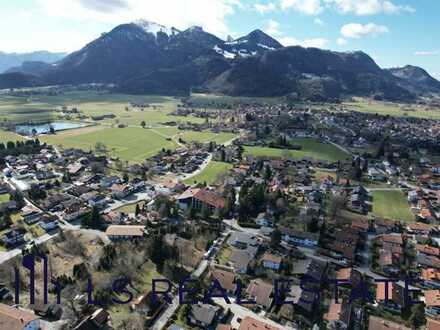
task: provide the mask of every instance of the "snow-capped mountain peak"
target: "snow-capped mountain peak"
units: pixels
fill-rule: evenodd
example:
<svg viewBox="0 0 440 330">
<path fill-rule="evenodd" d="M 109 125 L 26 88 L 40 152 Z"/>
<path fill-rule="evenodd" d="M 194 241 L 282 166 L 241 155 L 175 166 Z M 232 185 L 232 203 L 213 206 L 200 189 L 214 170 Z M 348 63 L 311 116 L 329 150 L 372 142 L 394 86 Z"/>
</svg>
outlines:
<svg viewBox="0 0 440 330">
<path fill-rule="evenodd" d="M 145 32 L 154 34 L 155 36 L 159 32 L 165 33 L 169 36 L 173 35 L 178 33 L 179 31 L 173 27 L 170 28 L 154 22 L 148 21 L 143 19 L 139 19 L 133 22 L 133 23 L 142 28 Z"/>
</svg>

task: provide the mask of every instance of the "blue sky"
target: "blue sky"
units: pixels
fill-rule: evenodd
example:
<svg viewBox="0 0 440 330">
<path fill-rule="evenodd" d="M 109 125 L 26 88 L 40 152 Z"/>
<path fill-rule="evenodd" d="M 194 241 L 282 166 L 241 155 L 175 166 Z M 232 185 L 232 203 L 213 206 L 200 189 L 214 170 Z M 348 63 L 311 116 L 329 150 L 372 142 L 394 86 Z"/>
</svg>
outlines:
<svg viewBox="0 0 440 330">
<path fill-rule="evenodd" d="M 229 35 L 236 37 L 243 35 L 257 28 L 264 30 L 287 46 L 296 44 L 308 47 L 312 46 L 341 51 L 362 50 L 369 54 L 382 67 L 402 66 L 406 64 L 419 65 L 440 79 L 440 47 L 438 34 L 440 30 L 440 0 L 434 0 L 218 0 L 16 0 L 12 1 L 1 0 L 0 21 L 0 51 L 11 52 L 15 51 L 20 52 L 44 49 L 54 51 L 73 51 L 80 48 L 90 41 L 119 24 L 142 18 L 182 29 L 192 25 L 202 25 L 204 29 L 221 37 Z"/>
</svg>

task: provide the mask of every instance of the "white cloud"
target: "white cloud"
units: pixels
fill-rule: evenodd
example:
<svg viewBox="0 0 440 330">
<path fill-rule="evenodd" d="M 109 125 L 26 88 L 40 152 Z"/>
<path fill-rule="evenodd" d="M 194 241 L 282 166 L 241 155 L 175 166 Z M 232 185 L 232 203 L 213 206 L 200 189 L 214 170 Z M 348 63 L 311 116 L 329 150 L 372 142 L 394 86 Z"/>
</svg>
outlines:
<svg viewBox="0 0 440 330">
<path fill-rule="evenodd" d="M 376 36 L 390 32 L 386 26 L 382 25 L 378 25 L 373 23 L 369 23 L 364 25 L 357 23 L 350 23 L 342 26 L 340 31 L 342 36 L 346 38 L 353 38 L 357 39 L 362 37 L 371 36 L 375 37 Z"/>
<path fill-rule="evenodd" d="M 273 36 L 279 36 L 282 34 L 280 30 L 280 23 L 274 20 L 269 20 L 267 23 L 267 27 L 265 28 L 265 32 L 270 35 Z"/>
<path fill-rule="evenodd" d="M 324 48 L 328 44 L 328 40 L 324 38 L 315 38 L 309 39 L 299 40 L 293 37 L 284 37 L 279 40 L 282 45 L 287 46 L 296 46 L 309 47 Z"/>
<path fill-rule="evenodd" d="M 45 15 L 61 18 L 65 18 L 79 21 L 112 23 L 114 25 L 135 20 L 141 18 L 159 23 L 165 25 L 183 29 L 193 25 L 199 25 L 203 26 L 205 30 L 225 37 L 230 32 L 225 20 L 227 16 L 234 14 L 237 8 L 244 8 L 239 0 L 187 0 L 183 1 L 167 0 L 147 0 L 143 1 L 133 0 L 111 0 L 110 4 L 107 0 L 36 0 Z"/>
<path fill-rule="evenodd" d="M 440 51 L 439 50 L 436 50 L 432 51 L 418 51 L 414 52 L 414 55 L 417 56 L 430 56 L 439 55 L 440 53 Z"/>
<path fill-rule="evenodd" d="M 325 22 L 319 18 L 315 18 L 314 20 L 314 24 L 321 26 L 324 26 L 325 24 Z"/>
<path fill-rule="evenodd" d="M 290 9 L 309 15 L 317 15 L 327 9 L 335 9 L 343 14 L 354 14 L 359 16 L 381 14 L 398 14 L 404 12 L 415 12 L 414 8 L 408 5 L 398 5 L 390 0 L 280 0 L 281 8 L 285 10 Z"/>
<path fill-rule="evenodd" d="M 386 14 L 397 14 L 403 12 L 413 12 L 416 10 L 414 8 L 408 5 L 397 5 L 392 2 L 388 0 L 325 0 L 329 3 L 334 3 L 336 9 L 345 14 L 352 13 L 360 16 L 367 15 L 371 15 L 383 13 Z"/>
<path fill-rule="evenodd" d="M 263 15 L 267 13 L 275 10 L 276 8 L 276 7 L 275 3 L 271 2 L 270 2 L 266 4 L 261 4 L 259 3 L 254 5 L 255 11 L 256 9 L 259 13 Z"/>
<path fill-rule="evenodd" d="M 324 9 L 323 4 L 321 0 L 281 0 L 281 8 L 284 10 L 292 9 L 307 15 L 317 15 L 321 13 Z"/>
<path fill-rule="evenodd" d="M 343 38 L 338 38 L 337 40 L 337 44 L 341 46 L 343 46 L 347 44 L 347 40 Z"/>
</svg>

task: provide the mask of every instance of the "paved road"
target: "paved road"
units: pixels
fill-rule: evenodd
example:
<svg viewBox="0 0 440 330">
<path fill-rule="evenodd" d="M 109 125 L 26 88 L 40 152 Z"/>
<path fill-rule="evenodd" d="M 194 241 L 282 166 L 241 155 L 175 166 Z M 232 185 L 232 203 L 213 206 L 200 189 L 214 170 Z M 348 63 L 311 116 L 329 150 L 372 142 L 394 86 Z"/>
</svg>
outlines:
<svg viewBox="0 0 440 330">
<path fill-rule="evenodd" d="M 225 225 L 230 227 L 235 230 L 249 233 L 250 234 L 257 236 L 259 235 L 259 236 L 263 237 L 259 229 L 253 228 L 249 228 L 241 227 L 238 223 L 236 219 L 226 219 L 228 220 L 223 220 L 223 222 Z"/>
<path fill-rule="evenodd" d="M 145 192 L 137 192 L 139 193 L 134 193 L 121 200 L 116 200 L 101 212 L 106 213 L 124 206 L 127 205 L 133 204 L 142 201 L 150 201 L 151 199 L 150 194 L 149 194 Z"/>
<path fill-rule="evenodd" d="M 188 173 L 182 174 L 178 176 L 177 177 L 178 180 L 183 181 L 190 178 L 197 176 L 199 174 L 208 166 L 212 159 L 212 154 L 209 154 L 208 156 L 203 162 L 197 170 L 191 173 Z"/>
</svg>

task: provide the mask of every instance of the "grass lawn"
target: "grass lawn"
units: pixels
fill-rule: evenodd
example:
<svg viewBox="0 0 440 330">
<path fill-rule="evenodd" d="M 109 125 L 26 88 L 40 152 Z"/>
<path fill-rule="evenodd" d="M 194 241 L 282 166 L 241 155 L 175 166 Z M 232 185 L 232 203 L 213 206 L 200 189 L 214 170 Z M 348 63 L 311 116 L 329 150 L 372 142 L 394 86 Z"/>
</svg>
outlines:
<svg viewBox="0 0 440 330">
<path fill-rule="evenodd" d="M 319 170 L 315 170 L 314 176 L 317 181 L 320 182 L 324 179 L 329 176 L 336 180 L 336 176 L 337 178 L 336 172 L 332 171 Z"/>
<path fill-rule="evenodd" d="M 400 191 L 372 191 L 373 203 L 373 209 L 372 213 L 377 216 L 396 220 L 407 221 L 414 221 L 414 216 L 410 210 L 408 204 L 407 199 L 404 193 Z"/>
<path fill-rule="evenodd" d="M 199 132 L 193 131 L 184 131 L 178 135 L 185 141 L 188 142 L 195 141 L 204 143 L 207 142 L 215 142 L 218 144 L 223 144 L 231 140 L 236 137 L 236 135 L 231 133 L 215 133 L 208 131 Z"/>
<path fill-rule="evenodd" d="M 440 119 L 440 109 L 436 108 L 430 108 L 425 106 L 421 106 L 417 107 L 412 105 L 411 106 L 407 105 L 394 103 L 374 101 L 370 101 L 365 99 L 359 98 L 355 98 L 356 102 L 350 102 L 344 104 L 350 109 L 356 111 L 368 113 L 395 116 L 399 117 L 404 116 L 433 119 Z"/>
<path fill-rule="evenodd" d="M 128 214 L 135 213 L 136 207 L 136 205 L 140 205 L 138 206 L 141 207 L 146 203 L 141 201 L 142 202 L 138 202 L 130 204 L 125 205 L 115 210 L 121 212 Z"/>
<path fill-rule="evenodd" d="M 94 150 L 96 143 L 100 142 L 105 144 L 109 152 L 109 154 L 131 162 L 140 162 L 154 155 L 163 148 L 168 149 L 172 149 L 177 146 L 173 141 L 169 141 L 163 136 L 153 131 L 155 130 L 130 127 L 131 128 L 108 128 L 91 130 L 91 131 L 76 135 L 69 131 L 63 132 L 53 135 L 42 136 L 41 140 L 48 143 L 66 148 L 79 148 L 85 150 Z"/>
<path fill-rule="evenodd" d="M 321 143 L 315 139 L 311 138 L 294 138 L 291 142 L 302 146 L 302 150 L 289 150 L 264 147 L 244 147 L 245 155 L 251 155 L 255 157 L 260 157 L 264 156 L 269 157 L 291 157 L 297 159 L 301 159 L 307 157 L 313 158 L 314 159 L 335 162 L 339 160 L 343 160 L 349 157 L 347 154 L 338 148 L 331 144 L 327 144 Z"/>
<path fill-rule="evenodd" d="M 219 261 L 219 264 L 223 265 L 227 264 L 232 253 L 232 249 L 230 247 L 226 247 L 226 246 L 222 248 L 221 249 L 219 252 L 217 257 Z"/>
<path fill-rule="evenodd" d="M 8 202 L 10 197 L 11 196 L 7 193 L 5 194 L 0 194 L 0 204 L 6 202 Z"/>
<path fill-rule="evenodd" d="M 9 141 L 14 141 L 12 142 L 19 141 L 23 141 L 24 139 L 23 137 L 19 135 L 12 132 L 1 130 L 0 131 L 0 143 L 5 143 Z"/>
<path fill-rule="evenodd" d="M 216 108 L 225 106 L 231 106 L 238 103 L 243 104 L 252 104 L 256 103 L 269 104 L 276 104 L 282 102 L 282 98 L 278 97 L 237 97 L 221 95 L 195 93 L 190 96 L 190 102 L 200 107 L 212 108 Z"/>
<path fill-rule="evenodd" d="M 217 179 L 219 175 L 225 173 L 230 169 L 232 168 L 232 165 L 228 163 L 213 161 L 211 161 L 208 165 L 202 172 L 195 176 L 184 181 L 184 183 L 189 184 L 198 183 L 202 183 L 206 182 L 208 185 L 214 183 Z"/>
</svg>

